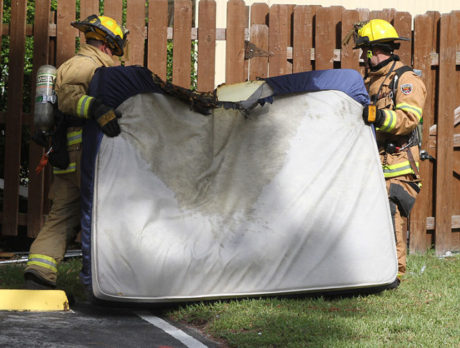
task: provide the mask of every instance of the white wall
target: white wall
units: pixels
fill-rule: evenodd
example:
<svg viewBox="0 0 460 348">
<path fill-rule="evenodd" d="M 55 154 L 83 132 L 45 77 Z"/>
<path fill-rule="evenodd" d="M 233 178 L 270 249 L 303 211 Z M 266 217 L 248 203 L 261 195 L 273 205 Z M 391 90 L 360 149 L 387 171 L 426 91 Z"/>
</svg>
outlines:
<svg viewBox="0 0 460 348">
<path fill-rule="evenodd" d="M 437 11 L 441 13 L 448 13 L 454 10 L 460 10 L 460 0 L 384 0 L 368 0 L 364 2 L 361 0 L 317 0 L 313 1 L 297 0 L 244 0 L 246 5 L 250 5 L 257 2 L 267 3 L 269 6 L 275 4 L 320 5 L 324 7 L 333 6 L 342 6 L 347 9 L 366 8 L 370 10 L 380 10 L 388 8 L 394 8 L 398 11 L 411 13 L 414 18 L 417 15 L 426 13 L 428 11 Z M 215 85 L 217 86 L 225 81 L 225 41 L 218 41 L 216 45 L 216 70 Z M 226 28 L 226 8 L 227 0 L 216 0 L 216 9 L 217 13 L 216 24 L 217 28 Z"/>
</svg>

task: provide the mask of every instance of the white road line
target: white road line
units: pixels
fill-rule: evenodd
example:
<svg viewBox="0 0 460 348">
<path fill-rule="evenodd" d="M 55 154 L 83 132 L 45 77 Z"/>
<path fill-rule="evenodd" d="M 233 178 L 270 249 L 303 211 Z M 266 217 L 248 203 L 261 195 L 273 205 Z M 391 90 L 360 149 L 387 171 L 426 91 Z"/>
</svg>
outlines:
<svg viewBox="0 0 460 348">
<path fill-rule="evenodd" d="M 137 315 L 144 320 L 159 328 L 178 340 L 186 346 L 190 348 L 207 348 L 207 346 L 202 343 L 191 336 L 187 334 L 183 331 L 177 328 L 165 321 L 160 318 L 150 314 L 146 312 L 136 312 Z"/>
</svg>

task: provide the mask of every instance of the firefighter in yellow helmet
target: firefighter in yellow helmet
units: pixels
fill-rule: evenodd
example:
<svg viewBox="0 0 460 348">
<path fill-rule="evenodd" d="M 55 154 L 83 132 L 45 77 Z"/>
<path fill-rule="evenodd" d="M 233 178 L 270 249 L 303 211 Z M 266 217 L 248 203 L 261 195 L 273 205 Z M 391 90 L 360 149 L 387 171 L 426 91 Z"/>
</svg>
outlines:
<svg viewBox="0 0 460 348">
<path fill-rule="evenodd" d="M 398 41 L 410 39 L 400 37 L 395 29 L 389 22 L 379 19 L 373 19 L 364 24 L 357 27 L 354 34 L 355 44 L 355 49 L 362 49 L 362 57 L 366 65 L 365 83 L 371 99 L 371 106 L 365 108 L 363 114 L 364 122 L 374 125 L 384 175 L 386 183 L 395 233 L 398 261 L 398 278 L 394 284 L 399 285 L 399 279 L 406 271 L 408 217 L 421 186 L 421 182 L 419 174 L 419 140 L 417 127 L 421 121 L 426 97 L 426 88 L 421 78 L 412 69 L 401 62 L 399 57 L 393 53 L 401 46 Z"/>
<path fill-rule="evenodd" d="M 56 138 L 62 131 L 63 145 L 55 149 L 55 145 L 53 141 L 53 151 L 50 156 L 50 161 L 53 166 L 54 179 L 49 194 L 53 204 L 43 227 L 31 246 L 29 258 L 25 271 L 25 287 L 31 289 L 55 289 L 57 276 L 57 265 L 63 258 L 69 241 L 74 240 L 80 226 L 80 165 L 82 134 L 82 126 L 86 119 L 94 119 L 106 136 L 111 137 L 117 136 L 120 132 L 118 118 L 122 116 L 110 107 L 106 106 L 99 100 L 87 95 L 88 87 L 96 69 L 103 66 L 107 67 L 113 65 L 113 55 L 122 56 L 126 40 L 127 32 L 122 29 L 113 18 L 105 16 L 92 15 L 81 21 L 75 21 L 70 24 L 85 33 L 86 44 L 82 44 L 78 54 L 66 61 L 57 69 L 55 91 L 58 101 L 58 105 Z"/>
</svg>

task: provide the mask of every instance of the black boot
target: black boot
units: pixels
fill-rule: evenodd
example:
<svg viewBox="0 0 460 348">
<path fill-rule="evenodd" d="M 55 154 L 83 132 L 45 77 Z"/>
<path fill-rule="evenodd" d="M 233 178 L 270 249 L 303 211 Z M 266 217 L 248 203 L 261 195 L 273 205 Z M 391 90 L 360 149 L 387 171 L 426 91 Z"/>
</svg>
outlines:
<svg viewBox="0 0 460 348">
<path fill-rule="evenodd" d="M 25 289 L 34 290 L 52 290 L 56 289 L 56 285 L 53 283 L 41 277 L 37 272 L 31 270 L 24 272 L 25 284 L 24 282 L 24 287 Z"/>
</svg>

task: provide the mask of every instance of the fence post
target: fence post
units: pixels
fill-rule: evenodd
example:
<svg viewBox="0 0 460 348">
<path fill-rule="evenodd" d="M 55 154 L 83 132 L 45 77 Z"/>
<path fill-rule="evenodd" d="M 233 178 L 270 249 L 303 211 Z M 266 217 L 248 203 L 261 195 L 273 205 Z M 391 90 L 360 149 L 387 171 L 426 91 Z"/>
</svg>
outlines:
<svg viewBox="0 0 460 348">
<path fill-rule="evenodd" d="M 438 117 L 436 143 L 437 148 L 436 167 L 437 171 L 436 180 L 436 212 L 435 221 L 436 255 L 442 255 L 448 251 L 451 243 L 452 226 L 453 172 L 453 130 L 456 90 L 456 80 L 453 84 L 452 77 L 456 75 L 456 44 L 457 22 L 455 14 L 451 13 L 441 15 L 440 38 L 439 71 L 439 92 Z"/>
</svg>

